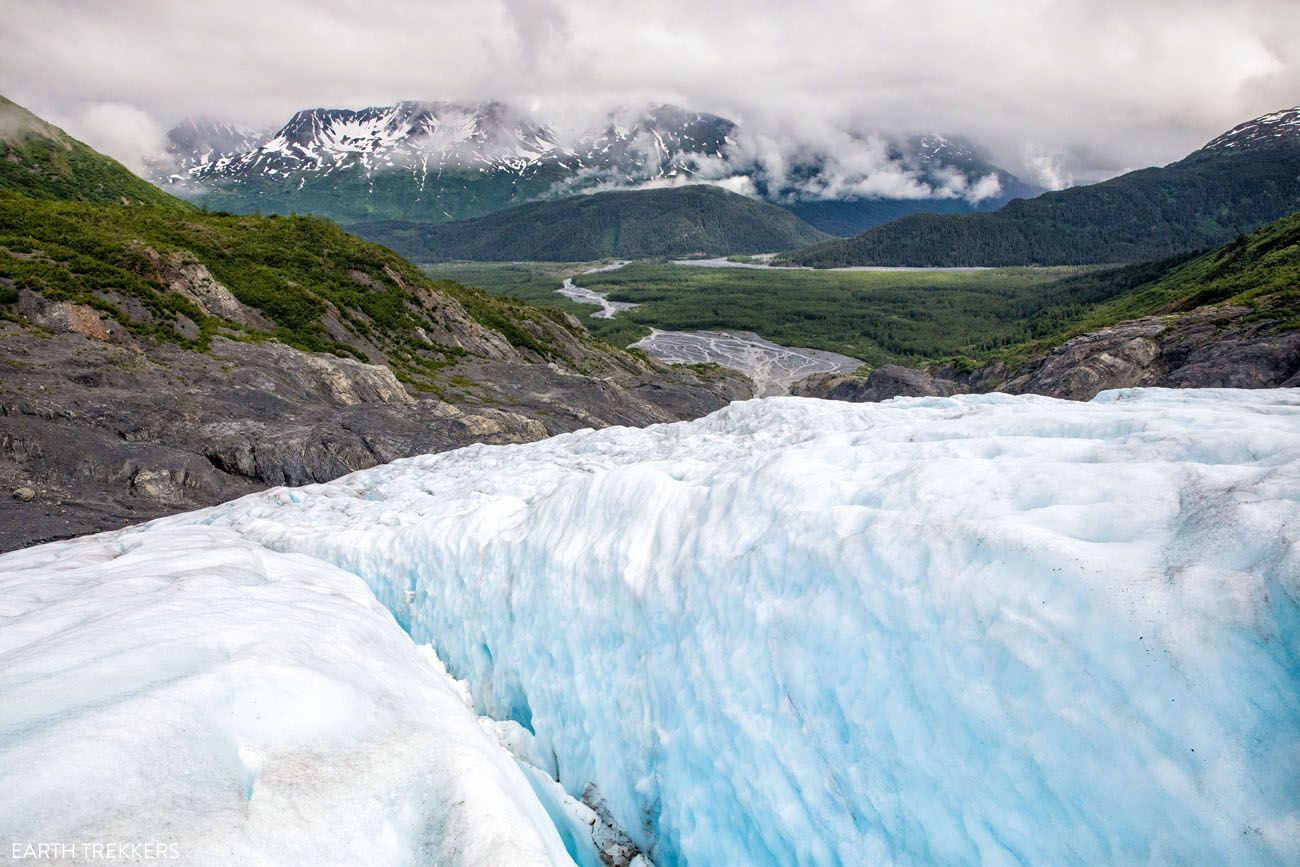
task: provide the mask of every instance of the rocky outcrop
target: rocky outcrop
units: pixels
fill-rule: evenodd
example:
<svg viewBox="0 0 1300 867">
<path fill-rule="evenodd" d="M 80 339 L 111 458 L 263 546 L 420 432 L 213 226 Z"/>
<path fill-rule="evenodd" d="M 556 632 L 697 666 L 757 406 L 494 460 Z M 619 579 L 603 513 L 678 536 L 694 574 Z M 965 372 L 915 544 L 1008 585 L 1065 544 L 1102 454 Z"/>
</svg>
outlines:
<svg viewBox="0 0 1300 867">
<path fill-rule="evenodd" d="M 501 361 L 521 361 L 521 353 L 499 333 L 486 328 L 469 315 L 462 304 L 447 295 L 410 282 L 392 267 L 385 267 L 384 274 L 429 314 L 431 321 L 425 335 L 433 343 L 455 347 L 485 358 Z M 374 279 L 355 271 L 352 278 L 364 284 Z"/>
<path fill-rule="evenodd" d="M 997 387 L 1011 393 L 1035 393 L 1086 401 L 1102 390 L 1134 386 L 1265 388 L 1300 384 L 1300 331 L 1280 331 L 1278 321 L 1251 320 L 1251 311 L 1241 308 L 1206 308 L 1176 317 L 1151 317 L 1125 322 L 1072 339 L 1021 365 Z"/>
<path fill-rule="evenodd" d="M 72 332 L 99 341 L 108 341 L 116 338 L 118 342 L 130 341 L 124 329 L 117 328 L 111 317 L 87 305 L 64 301 L 47 301 L 42 295 L 22 288 L 18 293 L 17 311 L 34 324 L 50 330 Z"/>
<path fill-rule="evenodd" d="M 950 379 L 937 377 L 924 370 L 893 365 L 884 365 L 875 369 L 866 377 L 850 374 L 818 374 L 800 381 L 792 389 L 792 394 L 853 402 L 876 402 L 899 396 L 946 396 L 969 391 L 965 386 Z"/>
<path fill-rule="evenodd" d="M 169 290 L 177 293 L 194 303 L 203 313 L 258 330 L 272 330 L 273 324 L 257 310 L 240 302 L 228 288 L 215 279 L 207 267 L 188 251 L 177 251 L 165 256 L 142 244 L 134 243 L 131 248 L 142 254 L 157 273 L 160 280 Z"/>
<path fill-rule="evenodd" d="M 1147 317 L 1118 323 L 1074 338 L 1011 367 L 999 360 L 972 371 L 960 371 L 950 365 L 927 371 L 889 366 L 879 368 L 869 377 L 813 377 L 799 383 L 797 394 L 851 401 L 879 401 L 890 397 L 1000 391 L 1016 394 L 1038 394 L 1071 400 L 1089 400 L 1102 390 L 1142 386 L 1184 388 L 1212 387 L 1257 388 L 1300 386 L 1300 331 L 1285 328 L 1276 319 L 1256 319 L 1250 309 L 1235 307 L 1205 307 L 1180 315 Z"/>
<path fill-rule="evenodd" d="M 603 867 L 655 867 L 649 858 L 642 852 L 617 823 L 609 809 L 605 798 L 594 784 L 587 783 L 582 793 L 581 803 L 591 811 L 592 841 Z"/>
<path fill-rule="evenodd" d="M 1157 320 L 1138 320 L 1074 338 L 1044 356 L 1034 360 L 1015 377 L 999 384 L 999 390 L 1017 393 L 1041 393 L 1073 400 L 1087 400 L 1103 389 L 1138 383 L 1152 375 L 1161 353 L 1158 337 L 1163 330 L 1163 324 Z"/>
<path fill-rule="evenodd" d="M 258 344 L 254 350 L 248 345 L 226 340 L 217 340 L 212 355 L 229 364 L 228 379 L 239 387 L 272 395 L 342 407 L 366 403 L 409 404 L 414 400 L 389 368 L 324 354 L 306 353 L 281 344 L 269 342 Z"/>
</svg>

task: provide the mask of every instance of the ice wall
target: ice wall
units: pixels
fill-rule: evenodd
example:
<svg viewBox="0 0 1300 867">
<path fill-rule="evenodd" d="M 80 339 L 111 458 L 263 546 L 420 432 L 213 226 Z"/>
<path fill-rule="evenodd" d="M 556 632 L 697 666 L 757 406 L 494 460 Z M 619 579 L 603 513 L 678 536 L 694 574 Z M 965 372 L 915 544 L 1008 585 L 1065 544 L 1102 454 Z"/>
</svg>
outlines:
<svg viewBox="0 0 1300 867">
<path fill-rule="evenodd" d="M 1148 391 L 1107 392 L 1090 404 L 1001 395 L 897 400 L 874 406 L 779 398 L 738 404 L 695 423 L 577 433 L 525 446 L 479 447 L 398 462 L 325 485 L 271 492 L 175 520 L 224 526 L 277 550 L 304 552 L 361 575 L 419 642 L 430 642 L 487 713 L 527 726 L 571 793 L 597 782 L 615 818 L 662 866 L 755 864 L 1118 864 L 1279 865 L 1300 861 L 1300 392 Z"/>
<path fill-rule="evenodd" d="M 147 863 L 189 865 L 312 865 L 573 865 L 558 835 L 516 764 L 482 728 L 435 657 L 414 645 L 356 577 L 306 557 L 273 553 L 224 529 L 178 525 L 52 544 L 0 557 L 0 862 L 31 864 Z M 63 846 L 41 858 L 36 844 Z"/>
</svg>

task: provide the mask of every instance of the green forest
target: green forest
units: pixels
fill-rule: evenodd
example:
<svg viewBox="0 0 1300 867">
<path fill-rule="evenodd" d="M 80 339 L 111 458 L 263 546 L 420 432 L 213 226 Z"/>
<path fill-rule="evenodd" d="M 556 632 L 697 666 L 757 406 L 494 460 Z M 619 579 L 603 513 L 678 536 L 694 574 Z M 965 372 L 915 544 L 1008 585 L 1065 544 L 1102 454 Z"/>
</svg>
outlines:
<svg viewBox="0 0 1300 867">
<path fill-rule="evenodd" d="M 391 248 L 416 262 L 460 260 L 487 261 L 587 261 L 605 258 L 715 256 L 795 249 L 828 236 L 779 207 L 703 184 L 663 189 L 607 192 L 527 204 L 472 220 L 437 225 L 392 221 L 353 225 L 352 231 Z"/>
<path fill-rule="evenodd" d="M 1061 277 L 1083 273 L 1079 268 L 1023 268 L 960 272 L 822 272 L 790 269 L 704 268 L 661 262 L 636 262 L 619 270 L 575 276 L 577 285 L 608 293 L 612 299 L 642 304 L 609 320 L 591 318 L 594 306 L 576 304 L 554 293 L 562 277 L 582 269 L 526 265 L 470 265 L 428 266 L 430 274 L 462 281 L 535 304 L 553 305 L 575 313 L 596 335 L 623 346 L 648 334 L 651 326 L 667 330 L 747 330 L 779 343 L 835 351 L 873 363 L 922 361 L 961 355 L 978 355 L 1049 333 L 1086 309 L 1067 298 L 1048 294 Z"/>
<path fill-rule="evenodd" d="M 781 257 L 784 262 L 823 268 L 857 265 L 984 266 L 1120 263 L 1161 258 L 1215 246 L 1300 208 L 1300 146 L 1256 148 L 1244 152 L 1200 151 L 1170 166 L 1132 172 L 1104 182 L 1012 201 L 996 212 L 955 215 L 913 215 L 873 228 L 855 238 L 823 242 Z"/>
<path fill-rule="evenodd" d="M 458 280 L 502 295 L 571 312 L 598 336 L 623 347 L 656 328 L 668 330 L 734 329 L 752 331 L 776 342 L 841 352 L 874 364 L 892 362 L 913 365 L 956 358 L 980 359 L 1017 354 L 1123 320 L 1159 313 L 1176 313 L 1207 304 L 1231 303 L 1254 308 L 1254 316 L 1278 321 L 1286 328 L 1300 327 L 1300 214 L 1294 214 L 1204 254 L 1186 254 L 1119 267 L 1073 266 L 946 271 L 816 271 L 792 269 L 704 268 L 661 262 L 637 262 L 618 270 L 584 274 L 590 265 L 460 263 L 425 267 L 433 275 Z M 570 301 L 554 292 L 565 276 L 574 276 L 577 285 L 608 293 L 611 299 L 642 304 L 610 320 L 591 318 L 594 307 Z"/>
</svg>

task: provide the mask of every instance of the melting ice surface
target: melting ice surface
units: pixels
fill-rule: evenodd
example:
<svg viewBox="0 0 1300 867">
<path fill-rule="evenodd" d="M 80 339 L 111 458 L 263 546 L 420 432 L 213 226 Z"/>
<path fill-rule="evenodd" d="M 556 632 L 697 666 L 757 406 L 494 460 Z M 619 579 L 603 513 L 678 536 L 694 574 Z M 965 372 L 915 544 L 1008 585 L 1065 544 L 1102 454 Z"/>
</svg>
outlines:
<svg viewBox="0 0 1300 867">
<path fill-rule="evenodd" d="M 176 526 L 98 535 L 0 556 L 0 857 L 8 859 L 29 843 L 54 842 L 75 847 L 57 863 L 102 863 L 80 851 L 81 843 L 165 844 L 145 860 L 186 865 L 350 865 L 415 863 L 553 865 L 570 863 L 565 847 L 518 765 L 486 733 L 432 653 L 413 644 L 357 577 L 310 558 L 273 552 L 222 527 Z M 33 854 L 24 863 L 54 863 Z"/>
<path fill-rule="evenodd" d="M 360 577 L 414 638 L 575 795 L 594 782 L 613 815 L 659 865 L 1300 864 L 1300 391 L 1111 391 L 1086 405 L 1033 397 L 962 396 L 863 405 L 781 398 L 739 403 L 693 423 L 581 432 L 523 446 L 477 447 L 405 460 L 330 483 L 268 492 L 135 529 L 0 557 L 0 815 L 8 833 L 141 834 L 160 828 L 226 844 L 234 853 L 292 840 L 276 863 L 563 863 L 565 853 L 519 769 L 492 752 L 450 683 L 361 590 Z"/>
</svg>

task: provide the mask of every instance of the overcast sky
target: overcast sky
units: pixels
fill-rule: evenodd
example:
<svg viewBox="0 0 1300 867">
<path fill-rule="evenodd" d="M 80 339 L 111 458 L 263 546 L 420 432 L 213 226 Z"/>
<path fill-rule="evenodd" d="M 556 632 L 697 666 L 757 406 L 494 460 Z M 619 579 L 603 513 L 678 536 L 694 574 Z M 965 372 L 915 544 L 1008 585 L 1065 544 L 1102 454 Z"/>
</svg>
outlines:
<svg viewBox="0 0 1300 867">
<path fill-rule="evenodd" d="M 962 1 L 786 0 L 640 0 L 391 0 L 382 3 L 333 0 L 224 0 L 204 3 L 181 0 L 2 0 L 6 48 L 0 55 L 0 91 L 130 165 L 159 144 L 163 130 L 188 114 L 276 127 L 301 107 L 358 107 L 409 99 L 499 98 L 565 121 L 631 102 L 663 101 L 733 117 L 748 129 L 787 137 L 836 125 L 891 132 L 935 131 L 967 135 L 987 147 L 1001 164 L 1031 180 L 1089 180 L 1177 159 L 1239 121 L 1300 102 L 1300 3 L 1295 0 Z"/>
</svg>

